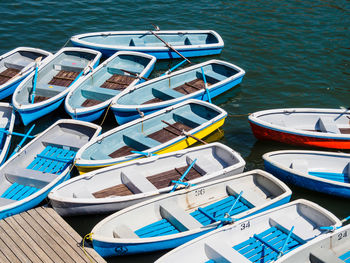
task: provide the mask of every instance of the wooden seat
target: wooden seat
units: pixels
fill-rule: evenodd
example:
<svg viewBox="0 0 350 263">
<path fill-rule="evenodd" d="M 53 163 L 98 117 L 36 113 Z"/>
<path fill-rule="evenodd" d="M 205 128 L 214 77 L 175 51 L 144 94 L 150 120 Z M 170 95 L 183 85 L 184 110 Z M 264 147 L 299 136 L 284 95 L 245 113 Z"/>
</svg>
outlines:
<svg viewBox="0 0 350 263">
<path fill-rule="evenodd" d="M 155 103 L 160 102 L 164 101 L 163 100 L 159 98 L 155 97 L 157 98 L 154 98 L 143 103 L 142 104 L 142 105 L 147 104 Z"/>
<path fill-rule="evenodd" d="M 149 137 L 162 143 L 164 143 L 168 141 L 181 135 L 181 132 L 178 130 L 181 130 L 190 131 L 192 128 L 184 124 L 179 122 L 172 123 L 174 124 L 169 125 L 158 131 L 148 135 L 148 137 Z"/>
<path fill-rule="evenodd" d="M 74 80 L 76 79 L 79 74 L 79 72 L 63 70 L 61 70 L 54 76 L 48 84 L 53 85 L 61 86 L 65 87 L 69 87 Z"/>
<path fill-rule="evenodd" d="M 188 167 L 189 166 L 185 166 L 177 168 L 160 173 L 147 177 L 147 178 L 153 185 L 159 189 L 167 187 L 173 184 L 171 181 L 174 180 L 178 180 Z M 192 180 L 196 178 L 201 177 L 201 175 L 198 171 L 193 168 L 189 171 L 189 172 L 184 179 L 184 181 L 187 181 Z"/>
<path fill-rule="evenodd" d="M 7 69 L 0 73 L 0 85 L 4 84 L 5 83 L 12 78 L 17 75 L 20 71 L 20 70 L 12 68 L 7 68 Z"/>
<path fill-rule="evenodd" d="M 34 103 L 37 103 L 50 99 L 50 97 L 40 96 L 36 95 L 34 98 Z"/>
<path fill-rule="evenodd" d="M 103 101 L 92 99 L 87 99 L 80 105 L 83 107 L 90 107 L 96 105 L 97 105 L 103 102 Z"/>
<path fill-rule="evenodd" d="M 186 95 L 197 91 L 205 88 L 205 84 L 203 80 L 201 79 L 195 79 L 189 82 L 185 82 L 183 85 L 177 86 L 179 87 L 174 88 L 174 90 L 182 93 Z M 209 86 L 212 84 L 208 82 L 207 81 L 207 85 Z"/>
<path fill-rule="evenodd" d="M 132 154 L 131 151 L 132 151 L 136 150 L 132 148 L 126 145 L 116 150 L 108 155 L 109 156 L 112 158 L 116 158 L 126 156 Z"/>
<path fill-rule="evenodd" d="M 125 75 L 113 74 L 110 78 L 105 81 L 101 86 L 103 88 L 111 89 L 116 90 L 123 90 L 129 86 L 135 79 L 134 77 Z"/>
<path fill-rule="evenodd" d="M 95 198 L 102 198 L 110 196 L 124 196 L 131 195 L 133 194 L 127 186 L 123 184 L 119 184 L 114 186 L 92 193 Z"/>
</svg>

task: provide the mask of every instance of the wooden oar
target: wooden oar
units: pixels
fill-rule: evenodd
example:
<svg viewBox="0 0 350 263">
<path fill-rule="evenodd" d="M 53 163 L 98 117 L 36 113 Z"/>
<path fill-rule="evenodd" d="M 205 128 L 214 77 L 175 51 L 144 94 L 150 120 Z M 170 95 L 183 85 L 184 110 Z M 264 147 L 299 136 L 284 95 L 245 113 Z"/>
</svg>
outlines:
<svg viewBox="0 0 350 263">
<path fill-rule="evenodd" d="M 136 78 L 142 79 L 147 81 L 151 79 L 144 77 L 143 77 L 136 73 L 128 71 L 129 70 L 119 69 L 124 72 L 132 75 L 138 77 Z"/>
<path fill-rule="evenodd" d="M 179 135 L 183 134 L 184 135 L 188 137 L 190 137 L 204 144 L 208 144 L 208 143 L 193 135 L 188 133 L 185 131 L 178 128 L 172 124 L 169 123 L 163 120 L 162 121 L 162 122 L 175 129 L 179 131 L 181 134 L 177 134 Z"/>
<path fill-rule="evenodd" d="M 151 31 L 149 31 L 161 41 L 170 49 L 172 50 L 185 60 L 189 63 L 191 64 L 191 61 L 189 60 L 174 48 L 168 43 L 157 35 L 155 32 Z"/>
<path fill-rule="evenodd" d="M 36 66 L 35 71 L 33 82 L 32 98 L 31 102 L 33 105 L 35 97 L 35 92 L 37 80 L 38 70 L 39 64 L 42 59 L 42 57 L 38 57 L 35 61 Z"/>
</svg>

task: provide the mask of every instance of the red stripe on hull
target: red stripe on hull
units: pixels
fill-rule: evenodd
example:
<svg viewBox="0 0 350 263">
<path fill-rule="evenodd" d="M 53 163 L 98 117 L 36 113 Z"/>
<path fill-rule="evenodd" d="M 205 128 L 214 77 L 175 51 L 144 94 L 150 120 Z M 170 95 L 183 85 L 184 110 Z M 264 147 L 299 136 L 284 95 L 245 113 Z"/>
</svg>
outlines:
<svg viewBox="0 0 350 263">
<path fill-rule="evenodd" d="M 285 132 L 277 131 L 263 127 L 257 125 L 251 122 L 249 122 L 251 126 L 254 135 L 257 139 L 262 140 L 271 140 L 278 141 L 284 143 L 296 145 L 301 145 L 314 146 L 326 148 L 341 149 L 350 149 L 350 140 L 339 139 L 339 140 L 335 139 L 331 139 L 314 137 L 305 136 L 287 133 Z"/>
</svg>

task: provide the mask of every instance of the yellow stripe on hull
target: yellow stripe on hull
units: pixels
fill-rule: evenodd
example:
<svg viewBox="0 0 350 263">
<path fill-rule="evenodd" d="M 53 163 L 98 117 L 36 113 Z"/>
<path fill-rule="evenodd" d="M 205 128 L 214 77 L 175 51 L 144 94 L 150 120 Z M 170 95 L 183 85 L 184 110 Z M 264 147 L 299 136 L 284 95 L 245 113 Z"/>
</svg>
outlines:
<svg viewBox="0 0 350 263">
<path fill-rule="evenodd" d="M 156 152 L 154 153 L 158 154 L 162 154 L 180 150 L 182 150 L 198 142 L 197 140 L 190 137 L 187 137 L 187 138 L 180 141 Z M 200 139 L 202 139 L 214 132 L 224 124 L 226 117 L 217 122 L 202 130 L 194 134 L 193 135 Z M 113 164 L 106 165 L 86 166 L 80 166 L 76 165 L 77 168 L 80 174 L 83 174 L 91 171 L 110 166 L 122 163 L 129 162 L 127 161 L 123 161 L 125 162 L 120 162 Z M 145 157 L 140 157 L 142 158 L 137 158 L 140 159 Z M 137 159 L 133 159 L 131 160 L 135 160 Z"/>
</svg>

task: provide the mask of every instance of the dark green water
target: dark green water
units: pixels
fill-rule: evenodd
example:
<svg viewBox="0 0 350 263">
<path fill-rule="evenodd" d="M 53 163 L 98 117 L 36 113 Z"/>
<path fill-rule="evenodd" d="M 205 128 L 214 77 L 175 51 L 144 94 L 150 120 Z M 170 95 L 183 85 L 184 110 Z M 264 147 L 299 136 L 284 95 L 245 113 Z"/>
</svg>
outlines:
<svg viewBox="0 0 350 263">
<path fill-rule="evenodd" d="M 247 114 L 264 109 L 286 107 L 322 107 L 337 108 L 341 106 L 350 107 L 350 27 L 350 2 L 345 0 L 325 1 L 208 1 L 111 1 L 20 1 L 1 0 L 0 5 L 0 55 L 18 46 L 30 46 L 46 49 L 54 52 L 61 48 L 72 35 L 84 32 L 118 30 L 147 30 L 152 28 L 151 23 L 159 25 L 161 29 L 213 29 L 221 35 L 226 43 L 222 55 L 214 57 L 236 64 L 246 70 L 246 76 L 238 87 L 215 99 L 214 103 L 222 107 L 230 114 L 223 129 L 225 134 L 220 141 L 240 152 L 247 162 L 247 169 L 263 168 L 261 155 L 269 151 L 281 149 L 297 149 L 290 146 L 272 142 L 257 142 L 251 132 L 246 116 L 241 117 L 233 115 Z M 302 198 L 310 199 L 329 209 L 341 218 L 350 214 L 348 200 L 324 195 L 293 187 L 293 199 Z M 82 235 L 88 233 L 91 229 L 103 216 L 68 219 L 69 223 Z M 37 121 L 35 132 L 39 132 L 60 118 L 69 118 L 62 108 L 58 111 Z M 108 259 L 108 262 L 124 262 L 153 261 L 164 253 Z M 103 129 L 108 130 L 116 124 L 113 117 L 109 115 Z M 168 62 L 162 62 L 157 68 L 156 75 L 168 67 Z M 198 58 L 194 62 L 204 61 L 210 58 Z M 15 130 L 23 131 L 25 127 L 19 126 Z"/>
</svg>

